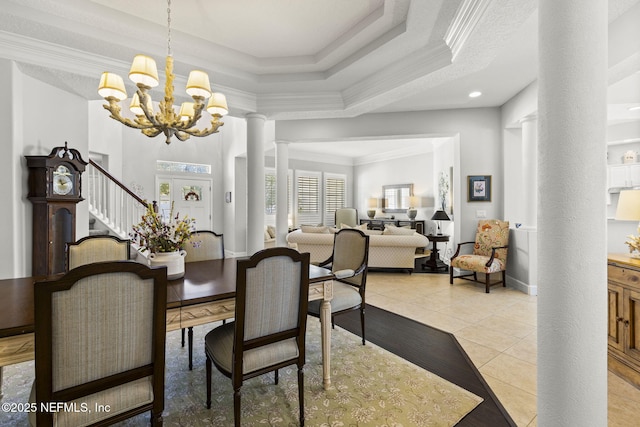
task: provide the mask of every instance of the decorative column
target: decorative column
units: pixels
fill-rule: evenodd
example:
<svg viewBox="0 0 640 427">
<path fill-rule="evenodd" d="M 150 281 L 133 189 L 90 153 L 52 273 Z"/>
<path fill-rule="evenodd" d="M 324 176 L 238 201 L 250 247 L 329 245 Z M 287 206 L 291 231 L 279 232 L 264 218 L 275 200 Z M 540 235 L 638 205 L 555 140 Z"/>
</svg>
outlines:
<svg viewBox="0 0 640 427">
<path fill-rule="evenodd" d="M 600 0 L 539 0 L 539 128 L 539 180 L 540 196 L 538 224 L 538 255 L 539 263 L 537 348 L 537 424 L 541 427 L 554 426 L 607 426 L 607 324 L 606 207 L 603 200 L 606 193 L 606 107 L 608 16 L 607 2 Z"/>
<path fill-rule="evenodd" d="M 287 192 L 288 172 L 288 161 L 289 157 L 288 142 L 284 141 L 276 141 L 276 159 L 275 163 L 276 167 L 276 246 L 287 246 L 286 237 L 288 230 L 288 196 Z"/>
<path fill-rule="evenodd" d="M 523 184 L 522 193 L 525 195 L 524 200 L 524 215 L 522 219 L 523 224 L 526 228 L 533 229 L 537 228 L 538 179 L 538 140 L 537 129 L 538 123 L 536 115 L 531 115 L 521 119 L 522 129 L 522 174 Z"/>
<path fill-rule="evenodd" d="M 265 206 L 264 155 L 265 126 L 266 116 L 255 113 L 250 113 L 246 115 L 247 125 L 247 255 L 251 255 L 264 248 L 264 210 Z"/>
</svg>

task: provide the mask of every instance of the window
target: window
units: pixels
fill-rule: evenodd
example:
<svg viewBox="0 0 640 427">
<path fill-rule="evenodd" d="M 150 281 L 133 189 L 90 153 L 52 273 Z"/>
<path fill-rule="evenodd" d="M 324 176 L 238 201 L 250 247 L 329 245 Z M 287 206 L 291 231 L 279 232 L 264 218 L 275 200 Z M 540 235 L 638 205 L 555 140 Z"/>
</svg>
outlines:
<svg viewBox="0 0 640 427">
<path fill-rule="evenodd" d="M 180 162 L 166 161 L 158 160 L 156 163 L 156 167 L 157 171 L 166 172 L 192 173 L 199 174 L 211 174 L 211 165 L 205 164 L 196 164 Z"/>
<path fill-rule="evenodd" d="M 322 213 L 320 207 L 320 182 L 321 174 L 318 172 L 296 171 L 297 214 L 297 224 L 317 224 L 322 223 Z"/>
<path fill-rule="evenodd" d="M 324 224 L 330 226 L 335 226 L 335 211 L 346 206 L 346 177 L 343 175 L 325 174 L 324 179 Z"/>
<path fill-rule="evenodd" d="M 265 213 L 268 215 L 274 215 L 276 212 L 276 205 L 277 201 L 276 196 L 276 177 L 275 172 L 265 172 Z"/>
<path fill-rule="evenodd" d="M 267 215 L 266 224 L 273 225 L 275 220 L 268 216 L 275 216 L 277 209 L 277 186 L 276 171 L 273 169 L 266 169 L 265 174 L 265 214 Z M 287 181 L 287 195 L 288 193 L 287 202 L 287 212 L 291 213 L 291 174 L 288 172 Z"/>
</svg>

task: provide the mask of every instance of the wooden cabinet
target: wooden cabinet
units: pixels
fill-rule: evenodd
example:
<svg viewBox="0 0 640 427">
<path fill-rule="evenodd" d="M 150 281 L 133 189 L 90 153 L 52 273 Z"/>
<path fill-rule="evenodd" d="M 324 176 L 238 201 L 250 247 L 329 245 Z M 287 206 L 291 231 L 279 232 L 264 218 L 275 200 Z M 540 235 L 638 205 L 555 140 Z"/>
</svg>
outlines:
<svg viewBox="0 0 640 427">
<path fill-rule="evenodd" d="M 608 368 L 640 389 L 640 260 L 624 255 L 610 254 L 608 261 Z"/>
</svg>

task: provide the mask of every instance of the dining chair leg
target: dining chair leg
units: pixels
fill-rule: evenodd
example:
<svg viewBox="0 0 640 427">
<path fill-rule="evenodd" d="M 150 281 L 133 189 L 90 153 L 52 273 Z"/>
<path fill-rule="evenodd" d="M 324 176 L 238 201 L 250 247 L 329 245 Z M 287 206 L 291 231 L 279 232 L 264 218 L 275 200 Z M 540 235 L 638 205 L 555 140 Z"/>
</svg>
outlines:
<svg viewBox="0 0 640 427">
<path fill-rule="evenodd" d="M 241 417 L 241 395 L 240 388 L 239 388 L 235 390 L 234 391 L 234 423 L 235 427 L 241 427 L 240 419 Z"/>
<path fill-rule="evenodd" d="M 298 366 L 298 388 L 299 400 L 300 426 L 304 426 L 304 376 L 302 366 Z"/>
<path fill-rule="evenodd" d="M 506 287 L 506 270 L 503 270 L 502 273 L 502 281 L 503 287 Z"/>
<path fill-rule="evenodd" d="M 207 409 L 211 409 L 211 391 L 212 369 L 212 364 L 211 360 L 207 354 L 206 356 L 206 361 L 205 365 L 206 375 L 206 405 Z"/>
<path fill-rule="evenodd" d="M 182 328 L 181 331 L 181 346 L 184 347 L 185 345 L 185 328 Z"/>
<path fill-rule="evenodd" d="M 189 370 L 192 370 L 193 365 L 192 360 L 193 362 L 193 327 L 189 327 L 188 330 L 188 350 L 189 366 Z"/>
<path fill-rule="evenodd" d="M 365 309 L 363 305 L 360 309 L 361 330 L 362 334 L 362 344 L 365 345 Z"/>
<path fill-rule="evenodd" d="M 485 273 L 485 279 L 486 293 L 490 293 L 490 273 Z"/>
<path fill-rule="evenodd" d="M 277 368 L 275 371 L 275 385 L 278 385 L 279 379 L 279 371 Z"/>
</svg>

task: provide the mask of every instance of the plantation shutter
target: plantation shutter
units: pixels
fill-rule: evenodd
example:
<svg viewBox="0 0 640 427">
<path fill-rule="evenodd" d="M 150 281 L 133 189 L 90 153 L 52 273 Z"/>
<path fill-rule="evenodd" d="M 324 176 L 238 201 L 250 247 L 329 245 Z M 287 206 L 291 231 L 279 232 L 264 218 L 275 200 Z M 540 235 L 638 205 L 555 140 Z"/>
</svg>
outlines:
<svg viewBox="0 0 640 427">
<path fill-rule="evenodd" d="M 322 214 L 320 208 L 320 173 L 298 171 L 296 178 L 297 208 L 297 223 L 315 225 L 322 223 Z"/>
<path fill-rule="evenodd" d="M 339 224 L 335 224 L 335 211 L 346 206 L 346 178 L 341 175 L 335 175 L 325 174 L 324 187 L 325 215 L 324 224 L 331 226 L 339 226 Z"/>
<path fill-rule="evenodd" d="M 277 206 L 276 205 L 277 202 L 276 197 L 276 177 L 275 172 L 270 171 L 265 173 L 265 213 L 268 215 L 275 215 Z"/>
</svg>

